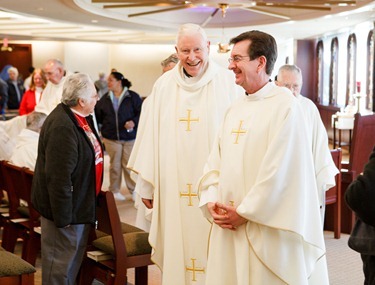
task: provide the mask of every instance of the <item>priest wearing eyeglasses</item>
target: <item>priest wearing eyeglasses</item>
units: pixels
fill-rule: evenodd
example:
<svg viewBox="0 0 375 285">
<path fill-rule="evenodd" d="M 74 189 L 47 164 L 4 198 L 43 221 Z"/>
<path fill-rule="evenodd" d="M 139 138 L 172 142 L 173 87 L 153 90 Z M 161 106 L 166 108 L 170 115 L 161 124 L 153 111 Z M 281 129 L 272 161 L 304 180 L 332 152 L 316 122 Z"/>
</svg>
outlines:
<svg viewBox="0 0 375 285">
<path fill-rule="evenodd" d="M 200 206 L 205 216 L 212 222 L 212 226 L 209 239 L 206 284 L 225 285 L 230 284 L 269 285 L 287 284 L 302 285 L 329 285 L 325 252 L 325 247 L 319 208 L 319 202 L 311 150 L 301 108 L 296 99 L 289 90 L 277 86 L 269 80 L 277 57 L 277 48 L 275 39 L 271 35 L 258 31 L 249 31 L 231 39 L 233 46 L 229 67 L 234 72 L 236 84 L 242 86 L 247 95 L 232 104 L 225 116 L 199 184 Z"/>
</svg>

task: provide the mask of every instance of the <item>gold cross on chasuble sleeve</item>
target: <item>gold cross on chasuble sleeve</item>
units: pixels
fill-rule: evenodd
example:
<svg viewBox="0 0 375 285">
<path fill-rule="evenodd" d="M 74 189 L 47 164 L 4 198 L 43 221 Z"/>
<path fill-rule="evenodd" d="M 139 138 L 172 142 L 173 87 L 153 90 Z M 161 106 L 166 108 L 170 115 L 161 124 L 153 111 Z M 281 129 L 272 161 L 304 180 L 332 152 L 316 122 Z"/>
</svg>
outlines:
<svg viewBox="0 0 375 285">
<path fill-rule="evenodd" d="M 194 122 L 199 122 L 199 118 L 191 118 L 191 111 L 193 110 L 187 109 L 187 118 L 180 118 L 179 121 L 181 122 L 185 122 L 187 123 L 186 130 L 187 131 L 191 131 L 191 123 Z"/>
<path fill-rule="evenodd" d="M 193 206 L 192 198 L 198 196 L 197 193 L 192 192 L 192 184 L 187 184 L 188 192 L 180 192 L 180 197 L 187 198 L 188 198 L 188 206 Z"/>
<path fill-rule="evenodd" d="M 240 120 L 239 126 L 237 130 L 232 130 L 231 134 L 235 134 L 236 136 L 234 144 L 238 144 L 238 140 L 240 135 L 243 135 L 247 133 L 247 131 L 245 130 L 240 129 L 242 128 L 243 120 Z"/>
<path fill-rule="evenodd" d="M 199 268 L 195 266 L 195 263 L 196 259 L 192 258 L 191 257 L 192 265 L 191 267 L 187 266 L 186 267 L 186 271 L 191 272 L 192 272 L 192 281 L 195 282 L 197 281 L 196 277 L 196 273 L 205 273 L 205 269 L 203 268 Z"/>
</svg>

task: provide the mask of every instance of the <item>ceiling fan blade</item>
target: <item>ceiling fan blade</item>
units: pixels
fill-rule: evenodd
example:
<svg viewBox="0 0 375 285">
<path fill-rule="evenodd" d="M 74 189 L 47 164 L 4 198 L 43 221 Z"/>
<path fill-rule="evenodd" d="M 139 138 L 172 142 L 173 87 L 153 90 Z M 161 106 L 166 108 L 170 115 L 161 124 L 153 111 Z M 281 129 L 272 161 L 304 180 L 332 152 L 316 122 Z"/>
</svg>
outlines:
<svg viewBox="0 0 375 285">
<path fill-rule="evenodd" d="M 134 4 L 139 3 L 137 4 L 150 3 L 164 3 L 174 5 L 172 4 L 176 5 L 176 4 L 180 5 L 186 3 L 183 1 L 170 1 L 166 0 L 162 1 L 154 0 L 141 0 L 137 1 L 133 0 L 134 1 L 115 0 L 91 0 L 92 3 L 123 3 Z"/>
<path fill-rule="evenodd" d="M 265 11 L 254 7 L 245 7 L 247 8 L 242 8 L 244 9 L 252 11 L 256 13 L 257 13 L 270 16 L 273 17 L 279 18 L 287 20 L 290 20 L 291 18 L 285 15 L 284 15 L 277 13 Z"/>
<path fill-rule="evenodd" d="M 220 9 L 218 8 L 216 8 L 212 14 L 201 24 L 201 27 L 205 27 L 209 22 L 216 14 Z"/>
<path fill-rule="evenodd" d="M 322 7 L 316 6 L 302 5 L 298 5 L 280 4 L 276 4 L 268 5 L 265 3 L 258 3 L 260 2 L 256 3 L 256 6 L 262 7 L 273 8 L 281 8 L 298 9 L 313 10 L 326 11 L 330 11 L 331 9 L 331 7 Z"/>
<path fill-rule="evenodd" d="M 104 10 L 105 9 L 114 8 L 129 8 L 146 7 L 161 7 L 176 6 L 170 3 L 151 2 L 145 2 L 143 3 L 125 4 L 119 4 L 103 5 Z"/>
<path fill-rule="evenodd" d="M 134 17 L 147 15 L 152 14 L 165 12 L 177 10 L 189 8 L 194 6 L 191 4 L 185 4 L 187 5 L 182 5 L 169 8 L 157 10 L 144 12 L 137 13 L 131 14 L 128 15 L 129 18 Z"/>
<path fill-rule="evenodd" d="M 275 0 L 268 0 L 266 1 L 259 1 L 258 3 L 264 4 L 268 3 L 276 5 L 289 5 L 293 4 L 298 5 L 321 5 L 328 4 L 332 5 L 345 4 L 355 4 L 358 2 L 355 0 L 297 0 L 293 1 Z"/>
</svg>

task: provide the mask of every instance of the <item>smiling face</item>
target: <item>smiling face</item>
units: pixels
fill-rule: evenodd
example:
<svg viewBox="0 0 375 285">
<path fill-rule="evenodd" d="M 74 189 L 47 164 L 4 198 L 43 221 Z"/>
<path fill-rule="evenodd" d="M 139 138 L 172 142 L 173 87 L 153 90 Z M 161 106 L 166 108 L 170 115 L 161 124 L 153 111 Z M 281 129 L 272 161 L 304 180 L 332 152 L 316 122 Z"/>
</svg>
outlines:
<svg viewBox="0 0 375 285">
<path fill-rule="evenodd" d="M 205 41 L 202 36 L 202 35 L 196 32 L 197 33 L 188 33 L 180 37 L 177 43 L 176 50 L 177 54 L 182 66 L 185 70 L 190 76 L 195 77 L 200 76 L 204 71 L 208 62 L 209 54 L 209 48 L 210 44 L 209 41 Z"/>
<path fill-rule="evenodd" d="M 238 42 L 234 45 L 231 54 L 231 61 L 228 68 L 234 72 L 235 76 L 235 84 L 239 85 L 245 89 L 249 93 L 254 93 L 259 88 L 258 84 L 259 72 L 262 66 L 261 62 L 262 58 L 258 58 L 250 60 L 248 52 L 250 40 L 246 40 Z"/>
</svg>

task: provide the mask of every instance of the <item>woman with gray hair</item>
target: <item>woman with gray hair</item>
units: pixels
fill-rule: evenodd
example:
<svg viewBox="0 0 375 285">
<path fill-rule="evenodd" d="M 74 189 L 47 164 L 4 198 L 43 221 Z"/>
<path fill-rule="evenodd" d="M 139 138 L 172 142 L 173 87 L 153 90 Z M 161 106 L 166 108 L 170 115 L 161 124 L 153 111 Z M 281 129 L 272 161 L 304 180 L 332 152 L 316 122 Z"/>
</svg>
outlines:
<svg viewBox="0 0 375 285">
<path fill-rule="evenodd" d="M 95 222 L 95 210 L 96 196 L 101 188 L 103 173 L 103 149 L 91 116 L 98 98 L 93 82 L 86 74 L 76 73 L 68 77 L 64 83 L 61 103 L 48 116 L 42 128 L 39 139 L 38 154 L 34 175 L 32 193 L 32 202 L 41 215 L 41 222 L 42 234 L 41 238 L 42 252 L 42 284 L 74 284 L 83 259 L 90 229 Z"/>
</svg>

